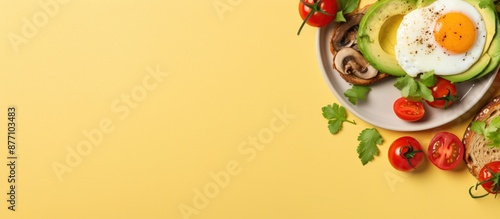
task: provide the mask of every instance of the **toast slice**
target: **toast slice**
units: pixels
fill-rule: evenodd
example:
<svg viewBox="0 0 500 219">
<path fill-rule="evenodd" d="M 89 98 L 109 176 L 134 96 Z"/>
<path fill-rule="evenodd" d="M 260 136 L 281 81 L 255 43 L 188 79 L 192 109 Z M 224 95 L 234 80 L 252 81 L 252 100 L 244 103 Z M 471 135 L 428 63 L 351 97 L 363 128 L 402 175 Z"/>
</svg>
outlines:
<svg viewBox="0 0 500 219">
<path fill-rule="evenodd" d="M 486 164 L 493 161 L 500 161 L 500 148 L 488 146 L 488 143 L 484 136 L 480 134 L 478 134 L 471 130 L 471 126 L 470 123 L 465 132 L 462 140 L 465 148 L 465 153 L 464 160 L 470 173 L 477 178 L 477 176 L 482 167 Z M 484 121 L 486 124 L 486 128 L 491 122 L 491 120 L 499 116 L 500 116 L 500 96 L 496 96 L 481 109 L 475 116 L 472 121 Z"/>
</svg>

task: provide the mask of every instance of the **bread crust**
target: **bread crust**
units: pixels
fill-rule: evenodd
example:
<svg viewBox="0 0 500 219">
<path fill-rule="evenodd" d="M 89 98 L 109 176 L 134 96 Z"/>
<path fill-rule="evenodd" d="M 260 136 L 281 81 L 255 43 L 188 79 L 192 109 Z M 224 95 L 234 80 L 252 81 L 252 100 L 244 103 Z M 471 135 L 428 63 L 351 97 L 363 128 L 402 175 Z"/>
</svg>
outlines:
<svg viewBox="0 0 500 219">
<path fill-rule="evenodd" d="M 479 172 L 484 165 L 490 162 L 500 160 L 500 148 L 495 148 L 489 147 L 487 141 L 483 135 L 478 134 L 471 130 L 471 123 L 467 128 L 464 134 L 462 142 L 463 142 L 465 149 L 465 153 L 464 160 L 469 171 L 473 176 L 477 178 Z M 485 121 L 487 127 L 491 122 L 491 120 L 500 115 L 500 95 L 495 97 L 482 108 L 475 116 L 472 121 Z"/>
<path fill-rule="evenodd" d="M 366 86 L 377 82 L 383 79 L 391 77 L 391 75 L 386 73 L 380 72 L 378 72 L 377 76 L 374 77 L 369 79 L 364 79 L 352 74 L 343 74 L 337 71 L 338 74 L 347 82 L 351 84 L 360 85 Z M 350 13 L 345 15 L 346 19 L 349 20 L 357 14 L 364 14 L 366 11 L 371 5 L 367 5 L 362 8 L 358 8 L 358 9 Z M 335 36 L 335 34 L 338 30 L 340 25 L 337 25 L 333 30 L 331 35 L 330 46 L 330 51 L 332 54 L 334 60 L 338 51 L 336 51 L 333 45 L 333 39 Z M 355 45 L 351 46 L 352 47 L 359 51 L 356 47 L 357 47 L 356 43 Z M 335 66 L 331 66 L 335 69 L 336 71 Z"/>
</svg>

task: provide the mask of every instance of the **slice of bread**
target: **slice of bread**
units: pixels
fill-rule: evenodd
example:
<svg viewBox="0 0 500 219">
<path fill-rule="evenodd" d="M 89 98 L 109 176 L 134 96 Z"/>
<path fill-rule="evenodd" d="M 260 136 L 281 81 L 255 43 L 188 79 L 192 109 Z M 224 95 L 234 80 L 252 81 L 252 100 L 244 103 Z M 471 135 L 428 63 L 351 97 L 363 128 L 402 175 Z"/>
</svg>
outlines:
<svg viewBox="0 0 500 219">
<path fill-rule="evenodd" d="M 336 24 L 331 34 L 330 47 L 330 52 L 332 53 L 334 61 L 339 49 L 344 46 L 353 48 L 359 52 L 357 48 L 357 43 L 355 39 L 359 22 L 366 11 L 371 5 L 365 5 L 367 6 L 358 9 L 350 13 L 345 15 L 346 22 Z M 351 84 L 362 85 L 366 86 L 374 83 L 386 78 L 391 77 L 389 74 L 380 72 L 374 77 L 368 79 L 364 79 L 357 76 L 353 74 L 344 74 L 338 71 L 335 65 L 332 66 L 343 79 L 347 82 Z M 343 31 L 348 31 L 344 37 L 340 35 Z M 348 38 L 350 39 L 346 42 L 342 42 Z"/>
<path fill-rule="evenodd" d="M 480 134 L 478 134 L 471 130 L 471 125 L 469 125 L 466 130 L 463 137 L 463 143 L 465 147 L 465 154 L 464 159 L 468 169 L 473 176 L 477 178 L 477 176 L 482 167 L 486 164 L 493 161 L 500 161 L 500 148 L 488 146 L 488 143 L 484 136 Z M 472 121 L 484 121 L 486 124 L 486 128 L 491 122 L 491 120 L 500 115 L 500 96 L 496 96 L 481 109 L 473 119 Z"/>
</svg>

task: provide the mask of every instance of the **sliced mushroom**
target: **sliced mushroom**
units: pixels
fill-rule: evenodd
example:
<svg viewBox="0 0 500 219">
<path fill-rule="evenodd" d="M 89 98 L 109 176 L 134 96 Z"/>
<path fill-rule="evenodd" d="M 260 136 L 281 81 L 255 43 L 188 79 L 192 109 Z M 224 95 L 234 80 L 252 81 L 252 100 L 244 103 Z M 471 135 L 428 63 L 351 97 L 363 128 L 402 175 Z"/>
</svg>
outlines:
<svg viewBox="0 0 500 219">
<path fill-rule="evenodd" d="M 360 78 L 365 79 L 370 79 L 376 77 L 379 72 L 365 60 L 361 53 L 352 48 L 347 47 L 340 50 L 336 55 L 334 59 L 334 68 L 338 71 L 343 74 L 353 74 Z"/>
<path fill-rule="evenodd" d="M 356 37 L 360 21 L 364 14 L 362 13 L 358 13 L 348 17 L 347 22 L 340 23 L 334 28 L 331 41 L 332 46 L 335 51 L 339 51 L 343 48 L 347 47 L 351 47 L 352 45 L 356 44 Z"/>
</svg>

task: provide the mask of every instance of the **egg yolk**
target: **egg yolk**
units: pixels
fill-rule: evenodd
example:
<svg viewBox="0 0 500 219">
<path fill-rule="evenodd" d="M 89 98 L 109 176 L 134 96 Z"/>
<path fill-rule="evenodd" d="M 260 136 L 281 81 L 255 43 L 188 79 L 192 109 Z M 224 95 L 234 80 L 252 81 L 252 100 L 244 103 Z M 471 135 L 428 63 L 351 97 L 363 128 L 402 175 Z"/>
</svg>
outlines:
<svg viewBox="0 0 500 219">
<path fill-rule="evenodd" d="M 445 14 L 439 17 L 434 28 L 434 36 L 437 43 L 445 49 L 453 53 L 463 53 L 468 51 L 473 45 L 476 39 L 476 28 L 474 24 L 465 14 L 459 13 L 454 12 Z"/>
</svg>

